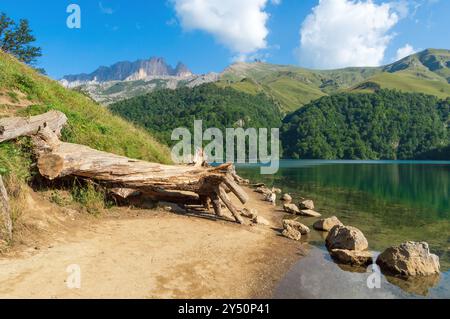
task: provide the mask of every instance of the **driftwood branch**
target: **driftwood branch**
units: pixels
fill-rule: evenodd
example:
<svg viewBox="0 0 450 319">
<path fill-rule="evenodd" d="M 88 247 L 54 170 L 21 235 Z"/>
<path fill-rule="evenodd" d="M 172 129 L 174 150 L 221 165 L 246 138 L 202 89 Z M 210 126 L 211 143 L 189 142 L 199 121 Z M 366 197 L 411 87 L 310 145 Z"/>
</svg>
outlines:
<svg viewBox="0 0 450 319">
<path fill-rule="evenodd" d="M 239 223 L 244 223 L 239 211 L 231 201 L 227 192 L 232 193 L 244 204 L 248 201 L 248 196 L 237 183 L 237 175 L 232 164 L 225 164 L 218 167 L 208 167 L 203 150 L 198 150 L 193 165 L 175 166 L 146 162 L 95 150 L 86 146 L 62 142 L 59 138 L 61 130 L 68 120 L 62 112 L 52 111 L 41 115 L 28 118 L 12 118 L 0 119 L 0 142 L 14 139 L 23 136 L 31 136 L 34 144 L 34 150 L 37 156 L 37 166 L 41 175 L 50 180 L 69 176 L 73 176 L 91 180 L 103 185 L 115 195 L 121 198 L 126 198 L 137 193 L 143 194 L 156 200 L 172 202 L 187 205 L 198 205 L 210 210 L 211 203 L 217 216 L 222 216 L 220 199 Z"/>
<path fill-rule="evenodd" d="M 8 195 L 1 176 L 0 177 L 0 215 L 3 221 L 4 230 L 6 233 L 7 240 L 10 241 L 12 240 L 13 224 L 12 226 L 11 212 Z"/>
<path fill-rule="evenodd" d="M 75 176 L 93 180 L 113 189 L 115 193 L 126 197 L 134 189 L 155 199 L 191 205 L 205 205 L 205 200 L 214 202 L 218 195 L 239 223 L 243 223 L 238 210 L 231 202 L 221 187 L 226 187 L 237 196 L 241 203 L 245 204 L 249 197 L 234 181 L 231 173 L 233 169 L 232 164 L 225 164 L 218 167 L 178 166 L 165 165 L 146 162 L 95 150 L 85 146 L 61 142 L 49 127 L 44 127 L 33 138 L 38 156 L 38 168 L 41 175 L 51 180 L 67 176 Z M 216 206 L 214 207 L 217 214 Z"/>
<path fill-rule="evenodd" d="M 6 141 L 14 139 L 23 136 L 31 136 L 37 133 L 41 127 L 48 127 L 51 131 L 55 132 L 57 136 L 59 136 L 62 128 L 67 122 L 67 118 L 65 114 L 58 111 L 51 111 L 44 114 L 27 118 L 15 117 L 0 119 L 0 143 Z"/>
</svg>

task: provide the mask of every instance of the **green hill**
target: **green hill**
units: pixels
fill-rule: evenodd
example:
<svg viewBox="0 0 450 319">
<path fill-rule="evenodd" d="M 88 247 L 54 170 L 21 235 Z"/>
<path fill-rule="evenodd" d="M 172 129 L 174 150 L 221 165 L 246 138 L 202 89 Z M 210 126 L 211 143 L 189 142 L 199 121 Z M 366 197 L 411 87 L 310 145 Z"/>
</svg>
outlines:
<svg viewBox="0 0 450 319">
<path fill-rule="evenodd" d="M 42 113 L 53 109 L 61 111 L 67 115 L 69 120 L 68 125 L 63 131 L 62 140 L 70 142 L 87 145 L 93 148 L 139 159 L 166 163 L 170 163 L 170 153 L 167 147 L 161 145 L 150 135 L 145 130 L 137 128 L 119 117 L 112 114 L 106 109 L 80 93 L 63 88 L 59 83 L 41 75 L 37 72 L 6 53 L 0 51 L 0 117 L 33 115 Z M 29 168 L 24 166 L 29 163 L 30 155 L 28 151 L 26 139 L 15 141 L 0 144 L 0 174 L 16 174 L 24 178 L 29 174 Z"/>
<path fill-rule="evenodd" d="M 373 92 L 379 89 L 395 89 L 406 92 L 415 92 L 428 94 L 443 98 L 450 96 L 450 51 L 429 49 L 419 53 L 412 55 L 390 65 L 373 68 L 349 68 L 337 70 L 310 70 L 292 66 L 274 65 L 263 63 L 238 63 L 231 66 L 223 73 L 218 84 L 223 87 L 231 87 L 252 94 L 264 92 L 279 102 L 284 112 L 290 112 L 322 96 L 343 92 Z"/>
<path fill-rule="evenodd" d="M 450 98 L 441 101 L 437 97 L 414 93 L 414 94 L 388 90 L 379 90 L 374 93 L 366 94 L 355 94 L 343 93 L 321 98 L 307 105 L 286 117 L 282 126 L 281 135 L 285 158 L 304 159 L 357 159 L 361 160 L 372 159 L 448 159 L 448 151 L 450 144 L 449 124 L 450 114 Z"/>
<path fill-rule="evenodd" d="M 166 143 L 172 145 L 171 134 L 174 128 L 185 127 L 192 131 L 194 120 L 203 120 L 203 128 L 217 127 L 223 131 L 227 128 L 238 127 L 249 128 L 270 127 L 280 127 L 282 117 L 278 106 L 264 94 L 247 94 L 231 88 L 221 88 L 213 84 L 206 84 L 193 88 L 182 88 L 174 90 L 162 90 L 116 103 L 109 106 L 111 111 L 143 127 Z"/>
</svg>

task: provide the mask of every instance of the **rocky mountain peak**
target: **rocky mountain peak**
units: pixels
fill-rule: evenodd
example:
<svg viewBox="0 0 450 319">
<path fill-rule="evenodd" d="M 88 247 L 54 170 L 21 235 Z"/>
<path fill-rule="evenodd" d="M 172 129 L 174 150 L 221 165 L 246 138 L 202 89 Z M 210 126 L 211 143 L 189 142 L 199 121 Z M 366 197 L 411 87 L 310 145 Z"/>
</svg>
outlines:
<svg viewBox="0 0 450 319">
<path fill-rule="evenodd" d="M 179 62 L 175 68 L 166 63 L 165 59 L 161 57 L 152 57 L 147 60 L 138 60 L 133 62 L 125 61 L 116 63 L 108 67 L 102 66 L 90 74 L 86 74 L 68 75 L 63 77 L 62 82 L 68 86 L 77 86 L 86 83 L 92 82 L 97 83 L 101 83 L 113 81 L 123 81 L 146 80 L 158 78 L 175 77 L 191 77 L 193 74 L 185 64 Z"/>
</svg>

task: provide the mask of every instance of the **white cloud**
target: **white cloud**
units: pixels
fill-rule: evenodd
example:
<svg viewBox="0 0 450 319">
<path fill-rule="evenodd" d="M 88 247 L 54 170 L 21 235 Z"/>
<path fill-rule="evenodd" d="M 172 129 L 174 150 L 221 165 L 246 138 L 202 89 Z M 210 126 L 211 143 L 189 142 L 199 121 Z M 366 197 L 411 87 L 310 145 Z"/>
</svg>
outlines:
<svg viewBox="0 0 450 319">
<path fill-rule="evenodd" d="M 267 48 L 267 36 L 269 31 L 266 25 L 269 15 L 265 10 L 269 0 L 172 0 L 177 15 L 184 30 L 201 30 L 213 35 L 218 42 L 225 46 L 238 56 L 244 58 L 259 50 Z M 279 4 L 282 0 L 271 0 L 270 4 Z"/>
<path fill-rule="evenodd" d="M 304 21 L 300 31 L 301 38 L 298 53 L 301 65 L 324 69 L 338 68 L 352 66 L 378 66 L 383 62 L 386 49 L 393 37 L 391 30 L 405 13 L 404 8 L 401 13 L 396 10 L 400 4 L 387 3 L 377 4 L 370 0 L 357 1 L 353 0 L 320 0 L 318 4 Z"/>
<path fill-rule="evenodd" d="M 417 52 L 417 50 L 413 48 L 414 47 L 409 44 L 407 44 L 403 47 L 398 49 L 396 55 L 396 61 L 400 60 L 404 58 Z"/>
</svg>

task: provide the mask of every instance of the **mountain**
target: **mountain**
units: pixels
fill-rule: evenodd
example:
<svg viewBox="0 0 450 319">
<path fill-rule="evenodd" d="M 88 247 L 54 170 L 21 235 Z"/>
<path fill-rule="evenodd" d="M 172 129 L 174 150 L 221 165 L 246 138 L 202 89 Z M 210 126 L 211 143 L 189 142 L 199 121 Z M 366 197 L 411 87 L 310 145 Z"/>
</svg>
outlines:
<svg viewBox="0 0 450 319">
<path fill-rule="evenodd" d="M 450 98 L 441 101 L 437 97 L 416 93 L 405 93 L 389 90 L 379 90 L 374 93 L 359 94 L 341 93 L 321 98 L 288 115 L 283 121 L 281 132 L 281 139 L 285 158 L 302 159 L 322 159 L 385 160 L 434 159 L 449 159 L 450 137 Z"/>
<path fill-rule="evenodd" d="M 262 92 L 277 102 L 284 113 L 289 113 L 321 97 L 342 92 L 364 93 L 376 91 L 382 89 L 393 89 L 405 92 L 416 92 L 428 94 L 443 98 L 450 97 L 450 50 L 428 49 L 395 62 L 391 64 L 379 67 L 358 67 L 335 70 L 313 70 L 287 65 L 275 65 L 261 62 L 249 63 L 237 63 L 230 66 L 220 74 L 212 73 L 201 75 L 193 75 L 187 67 L 180 63 L 174 68 L 170 67 L 160 58 L 134 62 L 120 62 L 109 68 L 102 67 L 90 75 L 67 76 L 63 78 L 63 83 L 87 94 L 100 103 L 107 105 L 123 100 L 162 89 L 175 89 L 185 87 L 191 88 L 207 83 L 215 82 L 219 87 L 230 87 L 242 92 L 255 95 Z"/>
<path fill-rule="evenodd" d="M 69 75 L 63 77 L 60 81 L 65 87 L 72 88 L 88 95 L 96 101 L 105 105 L 151 92 L 161 89 L 175 89 L 181 87 L 194 87 L 205 83 L 216 82 L 219 78 L 218 74 L 212 73 L 201 75 L 194 75 L 186 65 L 180 62 L 174 68 L 167 64 L 163 58 L 151 58 L 148 60 L 140 60 L 133 62 L 126 61 L 117 63 L 109 67 L 101 67 L 89 74 Z"/>
<path fill-rule="evenodd" d="M 444 98 L 450 96 L 450 50 L 444 50 L 428 49 L 388 65 L 379 67 L 366 67 L 348 68 L 336 70 L 311 70 L 293 66 L 275 65 L 260 62 L 252 63 L 237 63 L 226 69 L 222 74 L 218 86 L 229 86 L 248 93 L 254 94 L 260 92 L 264 92 L 279 101 L 284 112 L 290 112 L 320 97 L 341 92 L 373 92 L 380 89 L 395 89 L 407 92 L 417 92 L 429 94 Z"/>
<path fill-rule="evenodd" d="M 191 71 L 181 62 L 174 68 L 167 64 L 163 58 L 154 57 L 147 60 L 138 60 L 134 62 L 125 61 L 123 62 L 119 62 L 109 67 L 102 66 L 93 72 L 89 74 L 68 75 L 63 77 L 62 81 L 67 87 L 72 87 L 91 82 L 98 83 L 102 83 L 112 81 L 129 81 L 144 80 L 167 77 L 189 77 L 193 75 Z"/>
</svg>

